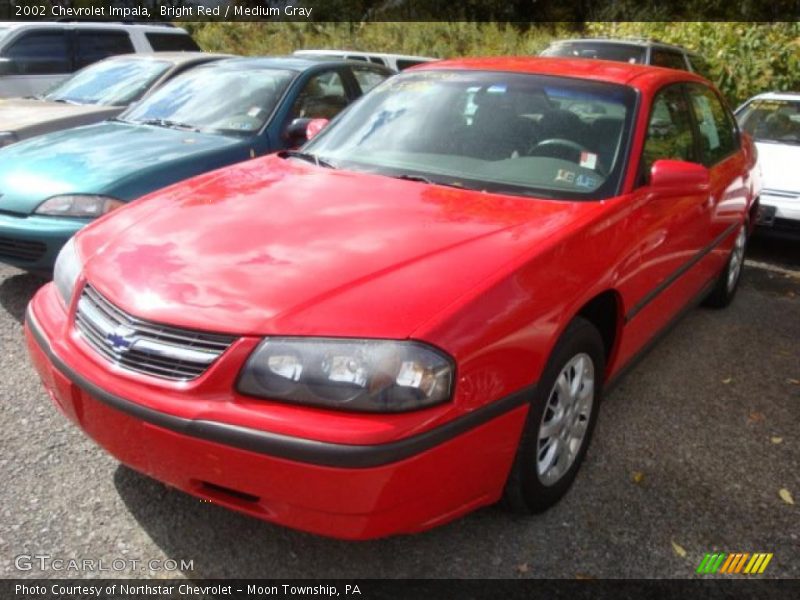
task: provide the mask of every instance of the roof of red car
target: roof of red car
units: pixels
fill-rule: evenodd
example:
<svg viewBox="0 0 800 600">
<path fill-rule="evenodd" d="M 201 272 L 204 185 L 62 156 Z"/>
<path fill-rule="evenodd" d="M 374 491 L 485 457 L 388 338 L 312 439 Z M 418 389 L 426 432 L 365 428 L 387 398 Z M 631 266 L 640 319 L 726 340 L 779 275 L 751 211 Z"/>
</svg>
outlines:
<svg viewBox="0 0 800 600">
<path fill-rule="evenodd" d="M 529 57 L 498 57 L 451 59 L 415 66 L 412 70 L 449 69 L 459 69 L 482 70 L 530 73 L 575 77 L 620 84 L 630 84 L 633 80 L 642 76 L 651 75 L 645 79 L 668 80 L 688 80 L 705 81 L 701 76 L 685 71 L 597 59 L 580 59 L 549 57 Z"/>
</svg>

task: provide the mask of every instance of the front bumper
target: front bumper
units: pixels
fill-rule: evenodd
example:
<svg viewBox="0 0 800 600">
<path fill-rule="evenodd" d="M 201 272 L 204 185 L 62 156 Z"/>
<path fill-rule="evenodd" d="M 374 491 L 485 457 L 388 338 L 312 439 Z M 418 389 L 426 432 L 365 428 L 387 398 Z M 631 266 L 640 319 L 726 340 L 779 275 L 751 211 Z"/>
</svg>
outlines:
<svg viewBox="0 0 800 600">
<path fill-rule="evenodd" d="M 0 262 L 31 271 L 52 271 L 58 253 L 63 246 L 75 233 L 88 224 L 89 220 L 31 215 L 12 215 L 0 212 Z"/>
<path fill-rule="evenodd" d="M 528 391 L 501 400 L 427 432 L 388 443 L 356 446 L 302 439 L 215 422 L 186 419 L 145 407 L 94 384 L 92 374 L 95 364 L 81 359 L 80 353 L 57 353 L 53 341 L 64 328 L 67 313 L 59 323 L 52 309 L 36 310 L 52 291 L 48 285 L 31 301 L 26 320 L 26 337 L 30 356 L 54 404 L 92 439 L 126 465 L 185 492 L 265 520 L 327 536 L 349 539 L 366 539 L 423 530 L 445 522 L 481 506 L 495 502 L 501 495 L 527 413 Z"/>
</svg>

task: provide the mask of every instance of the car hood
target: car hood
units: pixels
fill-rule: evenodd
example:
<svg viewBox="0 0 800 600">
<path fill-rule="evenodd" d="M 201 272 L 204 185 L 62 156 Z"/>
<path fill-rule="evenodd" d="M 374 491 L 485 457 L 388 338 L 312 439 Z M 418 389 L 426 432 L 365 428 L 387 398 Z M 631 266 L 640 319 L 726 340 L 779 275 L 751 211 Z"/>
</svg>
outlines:
<svg viewBox="0 0 800 600">
<path fill-rule="evenodd" d="M 797 166 L 800 165 L 800 145 L 795 145 L 761 142 L 757 142 L 758 158 L 762 170 L 763 186 L 766 189 L 791 192 L 800 192 L 800 174 L 797 170 Z"/>
<path fill-rule="evenodd" d="M 601 203 L 545 201 L 460 190 L 380 176 L 325 169 L 273 156 L 244 163 L 184 182 L 127 207 L 84 230 L 78 237 L 78 248 L 85 261 L 86 279 L 114 303 L 139 317 L 176 326 L 241 334 L 327 335 L 402 338 L 460 297 L 475 290 L 532 249 L 557 241 L 567 227 L 601 209 Z"/>
<path fill-rule="evenodd" d="M 202 169 L 204 155 L 225 150 L 242 143 L 240 139 L 219 135 L 194 133 L 161 127 L 137 125 L 111 121 L 48 134 L 17 143 L 0 150 L 0 210 L 29 214 L 45 199 L 54 195 L 74 193 L 105 194 L 129 201 L 139 195 L 128 196 L 127 187 L 131 180 L 147 179 L 154 189 L 219 165 L 212 164 Z M 189 165 L 195 171 L 184 174 L 175 169 L 178 163 Z M 164 178 L 163 185 L 154 185 Z"/>
<path fill-rule="evenodd" d="M 8 132 L 23 133 L 30 129 L 40 131 L 43 125 L 51 123 L 68 122 L 77 118 L 96 115 L 101 119 L 103 115 L 116 113 L 120 111 L 120 107 L 114 107 L 90 105 L 79 105 L 51 102 L 33 99 L 13 98 L 9 99 L 0 99 L 0 132 Z"/>
</svg>

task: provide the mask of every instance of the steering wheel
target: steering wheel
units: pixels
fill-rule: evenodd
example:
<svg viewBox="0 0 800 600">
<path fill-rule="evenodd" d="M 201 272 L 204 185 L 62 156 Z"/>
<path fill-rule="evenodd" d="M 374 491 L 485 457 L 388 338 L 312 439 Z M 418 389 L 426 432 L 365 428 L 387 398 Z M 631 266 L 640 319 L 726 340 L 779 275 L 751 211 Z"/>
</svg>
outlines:
<svg viewBox="0 0 800 600">
<path fill-rule="evenodd" d="M 571 140 L 560 138 L 550 138 L 541 141 L 533 145 L 528 152 L 528 156 L 549 156 L 555 158 L 559 158 L 580 164 L 581 154 L 585 152 L 589 154 L 590 150 L 581 144 Z M 602 176 L 607 175 L 604 166 L 598 161 L 595 166 L 595 170 Z"/>
</svg>

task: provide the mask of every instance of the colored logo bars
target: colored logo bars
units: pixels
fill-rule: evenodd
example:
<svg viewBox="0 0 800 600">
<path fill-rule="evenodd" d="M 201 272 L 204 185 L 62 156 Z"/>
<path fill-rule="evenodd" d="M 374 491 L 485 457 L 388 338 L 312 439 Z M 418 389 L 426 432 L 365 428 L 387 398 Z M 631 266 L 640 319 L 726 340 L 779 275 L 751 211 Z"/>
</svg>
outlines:
<svg viewBox="0 0 800 600">
<path fill-rule="evenodd" d="M 774 555 L 771 553 L 732 553 L 728 554 L 724 553 L 706 553 L 696 572 L 700 574 L 746 574 L 753 575 L 763 573 Z"/>
</svg>

